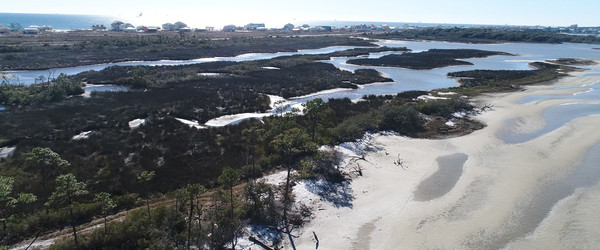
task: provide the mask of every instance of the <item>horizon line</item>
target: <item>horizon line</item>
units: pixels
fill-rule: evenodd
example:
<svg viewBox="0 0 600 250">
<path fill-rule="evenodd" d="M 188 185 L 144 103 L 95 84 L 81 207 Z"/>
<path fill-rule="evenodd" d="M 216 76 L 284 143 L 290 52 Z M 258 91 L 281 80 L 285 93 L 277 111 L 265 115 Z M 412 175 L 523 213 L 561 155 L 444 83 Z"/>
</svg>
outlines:
<svg viewBox="0 0 600 250">
<path fill-rule="evenodd" d="M 331 20 L 324 19 L 311 20 L 293 21 L 299 25 L 304 24 L 312 23 L 313 25 L 317 22 L 350 22 L 364 24 L 377 24 L 381 25 L 389 23 L 416 24 L 421 24 L 455 26 L 465 25 L 469 26 L 512 27 L 568 27 L 572 25 L 576 25 L 578 24 L 564 25 L 555 25 L 533 24 L 495 24 L 473 23 L 432 22 L 422 21 L 381 21 L 347 20 L 339 20 L 335 19 Z M 0 11 L 0 14 L 8 14 L 31 15 L 55 15 L 88 16 L 110 18 L 114 18 L 113 22 L 116 21 L 123 21 L 132 22 L 131 17 L 128 18 L 117 15 L 87 14 L 59 13 L 35 13 L 13 12 L 4 12 Z M 259 23 L 266 24 L 266 22 L 254 22 L 245 22 L 245 24 L 237 25 L 232 22 L 228 25 L 242 26 L 246 24 L 255 23 Z M 174 20 L 164 23 L 171 23 L 180 21 L 185 23 L 189 21 Z M 600 27 L 600 25 L 596 26 L 589 26 L 585 25 L 579 27 Z M 291 22 L 280 22 L 283 23 L 293 23 Z"/>
</svg>

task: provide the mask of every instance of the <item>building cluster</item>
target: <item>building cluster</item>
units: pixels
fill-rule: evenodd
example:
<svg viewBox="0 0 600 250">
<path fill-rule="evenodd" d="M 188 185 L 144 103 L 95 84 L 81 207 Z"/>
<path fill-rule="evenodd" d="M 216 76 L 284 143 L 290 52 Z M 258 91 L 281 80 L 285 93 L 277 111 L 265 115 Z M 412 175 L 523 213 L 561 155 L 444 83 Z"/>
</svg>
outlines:
<svg viewBox="0 0 600 250">
<path fill-rule="evenodd" d="M 51 31 L 54 29 L 50 26 L 46 25 L 41 26 L 33 25 L 26 27 L 22 27 L 22 25 L 18 23 L 10 23 L 6 26 L 0 23 L 0 34 L 5 34 L 11 32 L 21 32 L 24 34 L 38 34 L 45 31 Z"/>
<path fill-rule="evenodd" d="M 396 28 L 386 25 L 376 26 L 363 24 L 338 28 L 331 26 L 324 25 L 311 27 L 310 25 L 306 24 L 300 26 L 296 26 L 290 23 L 286 24 L 281 28 L 266 28 L 265 23 L 250 23 L 243 26 L 237 26 L 232 24 L 223 26 L 219 31 L 226 32 L 289 32 L 294 33 L 311 32 L 315 33 L 324 32 L 361 32 L 384 31 L 388 31 Z M 162 24 L 161 27 L 155 26 L 135 26 L 129 23 L 125 23 L 120 21 L 116 21 L 111 24 L 110 30 L 124 32 L 149 32 L 151 33 L 161 31 L 195 32 L 218 31 L 214 27 L 208 26 L 204 28 L 191 28 L 186 24 L 182 22 L 168 23 Z M 108 30 L 104 25 L 99 24 L 92 26 L 92 30 Z"/>
<path fill-rule="evenodd" d="M 134 26 L 133 24 L 120 21 L 116 21 L 111 24 L 110 30 L 114 31 L 125 32 L 140 32 L 155 33 L 159 31 L 175 31 L 186 32 L 206 30 L 212 31 L 215 28 L 211 27 L 207 27 L 204 29 L 193 29 L 187 26 L 189 25 L 179 21 L 174 23 L 165 23 L 160 26 L 144 26 L 146 25 Z M 102 31 L 106 31 L 108 29 L 104 25 L 98 24 L 92 26 L 92 30 Z"/>
<path fill-rule="evenodd" d="M 596 36 L 600 35 L 600 27 L 580 27 L 576 24 L 566 27 L 545 27 L 544 29 L 549 31 L 563 33 L 568 34 L 589 35 L 596 35 Z"/>
<path fill-rule="evenodd" d="M 224 26 L 220 31 L 227 32 L 237 32 L 260 31 L 285 32 L 301 33 L 302 32 L 326 32 L 345 31 L 349 30 L 346 28 L 337 28 L 333 26 L 326 26 L 328 25 L 310 27 L 312 26 L 305 24 L 300 26 L 296 26 L 290 23 L 286 24 L 281 28 L 266 28 L 263 23 L 251 23 L 244 26 L 228 25 Z"/>
<path fill-rule="evenodd" d="M 445 25 L 414 26 L 407 24 L 400 26 L 366 24 L 348 25 L 341 27 L 326 25 L 311 26 L 307 24 L 296 26 L 290 23 L 286 24 L 281 28 L 267 28 L 264 23 L 249 23 L 243 26 L 229 25 L 224 26 L 219 30 L 222 32 L 273 32 L 296 33 L 318 33 L 341 32 L 353 32 L 360 33 L 373 32 L 377 31 L 382 32 L 400 30 L 425 29 L 436 28 L 453 28 L 457 26 Z M 91 30 L 98 31 L 106 31 L 110 30 L 120 32 L 130 32 L 128 33 L 140 32 L 155 33 L 161 31 L 192 32 L 206 32 L 219 31 L 214 27 L 209 26 L 202 28 L 192 28 L 180 21 L 173 23 L 165 23 L 160 26 L 134 26 L 133 24 L 120 21 L 114 21 L 108 27 L 103 24 L 96 24 L 91 26 Z M 553 32 L 577 35 L 591 35 L 600 36 L 600 27 L 579 27 L 577 24 L 565 27 L 519 26 L 486 26 L 484 27 L 500 30 L 505 30 L 542 29 Z M 52 31 L 52 27 L 47 25 L 41 26 L 31 25 L 33 26 L 23 27 L 18 23 L 10 23 L 7 25 L 0 24 L 0 34 L 12 32 L 19 32 L 25 34 L 36 34 L 47 31 Z M 467 27 L 476 27 L 474 26 L 464 26 Z"/>
</svg>

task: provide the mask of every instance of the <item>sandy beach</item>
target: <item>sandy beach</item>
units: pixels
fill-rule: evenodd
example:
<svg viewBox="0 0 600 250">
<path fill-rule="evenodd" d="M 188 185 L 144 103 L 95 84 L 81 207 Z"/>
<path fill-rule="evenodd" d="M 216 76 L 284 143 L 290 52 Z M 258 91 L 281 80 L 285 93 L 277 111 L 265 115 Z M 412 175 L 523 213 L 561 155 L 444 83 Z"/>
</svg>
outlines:
<svg viewBox="0 0 600 250">
<path fill-rule="evenodd" d="M 501 248 L 520 249 L 600 249 L 600 228 L 594 222 L 600 221 L 600 186 L 595 178 L 585 185 L 570 184 L 573 177 L 590 175 L 587 171 L 597 171 L 581 160 L 590 156 L 589 149 L 600 143 L 600 135 L 597 131 L 600 114 L 587 115 L 570 120 L 551 131 L 524 142 L 508 143 L 502 138 L 507 132 L 525 134 L 537 131 L 547 125 L 543 114 L 549 108 L 576 103 L 598 104 L 598 100 L 576 100 L 574 94 L 582 91 L 579 87 L 599 81 L 599 76 L 584 76 L 579 72 L 547 84 L 525 87 L 522 91 L 482 95 L 473 101 L 482 104 L 491 104 L 495 108 L 474 118 L 486 124 L 485 128 L 465 136 L 439 140 L 415 139 L 393 135 L 374 135 L 370 144 L 379 150 L 370 151 L 360 163 L 364 175 L 353 178 L 345 191 L 352 201 L 343 204 L 321 200 L 310 203 L 315 208 L 313 220 L 297 232 L 295 242 L 297 249 L 314 249 L 317 245 L 313 232 L 318 236 L 318 249 L 496 249 Z M 547 99 L 518 104 L 520 99 L 539 95 L 574 96 L 574 98 Z M 554 188 L 563 185 L 566 190 Z M 403 163 L 397 164 L 399 158 Z"/>
</svg>

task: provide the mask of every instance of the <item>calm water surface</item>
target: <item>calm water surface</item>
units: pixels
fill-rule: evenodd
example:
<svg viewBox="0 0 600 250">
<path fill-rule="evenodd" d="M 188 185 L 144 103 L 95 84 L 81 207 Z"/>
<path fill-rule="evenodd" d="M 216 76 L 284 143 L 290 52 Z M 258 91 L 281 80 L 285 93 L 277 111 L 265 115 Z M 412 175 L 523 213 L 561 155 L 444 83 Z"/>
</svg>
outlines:
<svg viewBox="0 0 600 250">
<path fill-rule="evenodd" d="M 428 70 L 416 70 L 386 67 L 378 67 L 351 65 L 346 63 L 349 57 L 333 58 L 327 61 L 341 69 L 352 71 L 362 68 L 374 69 L 393 79 L 394 83 L 377 84 L 364 86 L 356 90 L 346 90 L 333 93 L 320 94 L 292 100 L 291 105 L 297 105 L 315 98 L 321 98 L 325 100 L 332 98 L 349 98 L 353 100 L 359 99 L 365 95 L 379 95 L 394 94 L 405 91 L 414 90 L 430 90 L 457 86 L 456 80 L 445 76 L 450 72 L 479 69 L 498 70 L 531 70 L 528 64 L 535 61 L 542 61 L 550 59 L 573 57 L 578 58 L 600 60 L 600 51 L 594 49 L 595 45 L 571 44 L 531 44 L 519 43 L 497 44 L 472 44 L 441 42 L 383 41 L 378 45 L 392 47 L 406 47 L 416 52 L 432 49 L 475 49 L 499 51 L 515 54 L 515 56 L 494 56 L 486 58 L 472 59 L 463 59 L 475 65 L 445 67 Z M 393 53 L 389 52 L 372 53 L 369 58 L 376 58 Z M 585 66 L 583 67 L 591 69 L 588 74 L 600 74 L 596 68 Z"/>
</svg>

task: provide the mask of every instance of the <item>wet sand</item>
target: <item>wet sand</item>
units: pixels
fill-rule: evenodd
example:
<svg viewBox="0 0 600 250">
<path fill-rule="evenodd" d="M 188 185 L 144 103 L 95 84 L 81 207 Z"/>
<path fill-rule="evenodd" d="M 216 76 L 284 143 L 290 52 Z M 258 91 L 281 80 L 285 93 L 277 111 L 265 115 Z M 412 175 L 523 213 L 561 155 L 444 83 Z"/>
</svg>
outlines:
<svg viewBox="0 0 600 250">
<path fill-rule="evenodd" d="M 502 138 L 507 121 L 514 121 L 510 127 L 521 134 L 533 133 L 545 127 L 544 111 L 555 106 L 571 103 L 598 103 L 598 100 L 551 99 L 518 104 L 522 98 L 539 95 L 572 95 L 582 89 L 566 89 L 600 81 L 599 76 L 585 77 L 566 77 L 547 85 L 529 86 L 518 92 L 486 94 L 474 101 L 495 105 L 493 110 L 474 117 L 488 126 L 483 129 L 462 137 L 439 140 L 415 139 L 391 135 L 377 135 L 372 142 L 381 149 L 367 154 L 368 163 L 361 163 L 364 175 L 351 180 L 352 206 L 337 207 L 322 200 L 314 212 L 314 219 L 298 232 L 297 249 L 314 249 L 313 230 L 319 235 L 319 249 L 428 249 L 432 248 L 451 249 L 497 249 L 501 248 L 518 249 L 600 249 L 600 227 L 596 226 L 600 218 L 600 171 L 593 170 L 594 160 L 589 158 L 599 154 L 600 134 L 597 129 L 600 122 L 600 114 L 581 116 L 565 122 L 553 130 L 522 142 L 508 143 Z M 583 183 L 573 175 L 591 176 Z M 554 183 L 561 183 L 565 188 L 558 190 L 552 189 Z M 395 164 L 399 156 L 404 161 L 403 167 Z"/>
<path fill-rule="evenodd" d="M 433 174 L 421 182 L 417 187 L 414 193 L 414 200 L 419 201 L 427 201 L 438 198 L 451 191 L 458 181 L 462 174 L 463 166 L 468 158 L 467 154 L 458 153 L 451 155 L 438 157 L 436 160 L 438 165 L 438 171 Z"/>
</svg>

